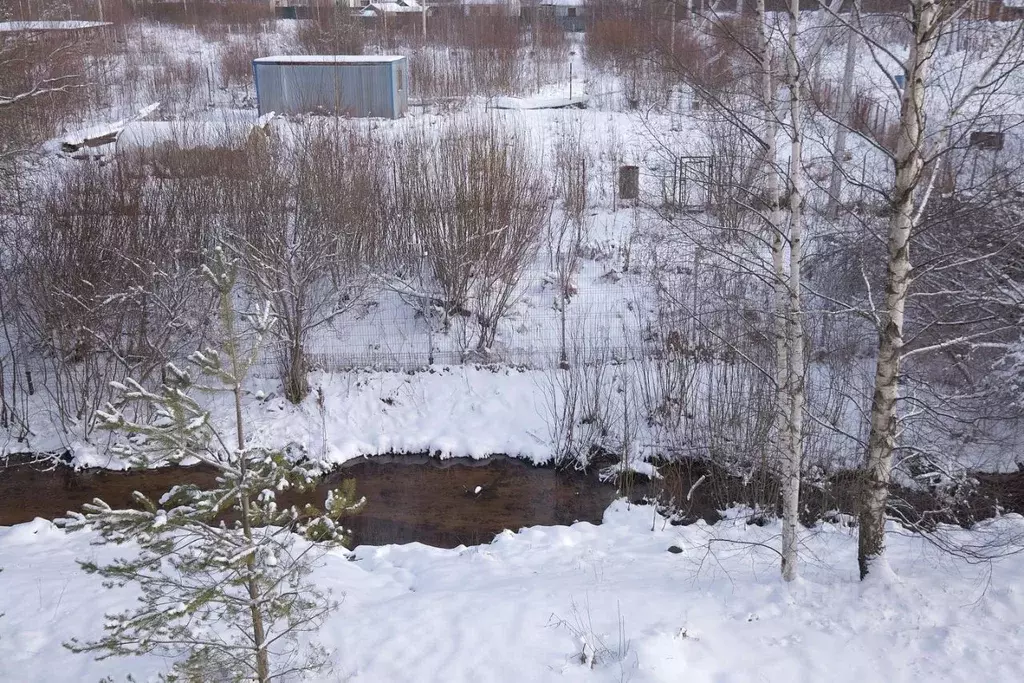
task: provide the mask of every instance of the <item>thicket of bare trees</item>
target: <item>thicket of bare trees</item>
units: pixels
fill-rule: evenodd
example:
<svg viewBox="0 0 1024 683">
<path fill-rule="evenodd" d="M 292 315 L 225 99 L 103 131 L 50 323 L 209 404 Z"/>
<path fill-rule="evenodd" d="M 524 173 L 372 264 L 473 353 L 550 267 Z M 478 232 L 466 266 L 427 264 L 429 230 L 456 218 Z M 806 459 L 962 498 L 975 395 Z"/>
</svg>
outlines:
<svg viewBox="0 0 1024 683">
<path fill-rule="evenodd" d="M 883 531 L 893 461 L 911 475 L 950 480 L 948 463 L 939 463 L 937 433 L 954 435 L 997 419 L 982 388 L 994 362 L 1011 344 L 1019 318 L 1014 269 L 1008 266 L 1020 244 L 1018 170 L 1010 155 L 999 156 L 970 142 L 970 131 L 1014 129 L 1018 115 L 998 109 L 1015 86 L 1009 86 L 1022 53 L 1017 25 L 962 22 L 963 6 L 909 3 L 887 16 L 825 5 L 813 15 L 794 4 L 786 15 L 767 13 L 763 2 L 749 18 L 707 12 L 659 33 L 645 53 L 639 43 L 616 52 L 627 58 L 639 54 L 657 69 L 671 71 L 708 112 L 708 147 L 717 162 L 707 182 L 714 207 L 696 216 L 662 213 L 688 248 L 691 278 L 663 269 L 661 292 L 693 330 L 708 326 L 697 270 L 721 270 L 749 280 L 749 292 L 740 299 L 750 309 L 751 341 L 721 333 L 719 319 L 710 324 L 711 347 L 727 350 L 771 382 L 777 392 L 774 454 L 769 457 L 782 482 L 783 572 L 791 578 L 800 472 L 807 469 L 801 446 L 812 435 L 816 451 L 827 433 L 865 452 L 861 524 L 862 574 L 884 550 Z M 857 53 L 889 73 L 891 95 L 870 95 L 854 87 Z M 859 395 L 858 380 L 841 390 L 828 375 L 861 376 L 869 353 L 877 370 L 874 397 Z M 869 417 L 864 434 L 834 416 L 855 405 Z M 823 76 L 820 62 L 832 42 L 844 71 Z M 927 421 L 930 445 L 899 443 L 904 428 L 918 436 Z M 935 353 L 950 362 L 956 377 L 936 375 Z M 920 265 L 910 273 L 909 245 L 921 250 Z M 715 81 L 704 77 L 710 63 L 728 75 Z M 910 380 L 912 394 L 901 401 L 897 386 Z M 699 59 L 681 58 L 680 46 L 698 51 Z M 872 333 L 880 340 L 873 355 L 865 338 Z M 909 57 L 899 57 L 899 44 L 910 45 Z M 736 305 L 711 297 L 735 313 Z M 805 314 L 808 305 L 825 313 Z M 941 69 L 928 71 L 940 56 Z"/>
<path fill-rule="evenodd" d="M 574 41 L 546 20 L 436 15 L 427 26 L 361 22 L 321 4 L 296 35 L 299 50 L 315 53 L 409 51 L 413 94 L 431 101 L 528 93 L 551 81 L 565 83 L 573 50 L 621 96 L 596 105 L 629 109 L 669 179 L 646 190 L 633 221 L 643 225 L 636 270 L 649 280 L 653 301 L 637 301 L 635 334 L 625 336 L 629 371 L 585 366 L 583 355 L 612 364 L 591 331 L 568 320 L 589 245 L 592 211 L 605 208 L 601 174 L 621 163 L 619 150 L 598 159 L 577 123 L 562 125 L 547 150 L 510 116 L 416 124 L 397 130 L 328 121 L 291 122 L 285 135 L 265 131 L 218 141 L 174 140 L 122 154 L 109 166 L 57 166 L 44 182 L 24 172 L 40 142 L 105 97 L 123 103 L 175 95 L 165 115 L 185 116 L 217 100 L 216 87 L 246 88 L 251 58 L 269 48 L 267 8 L 244 12 L 200 2 L 170 22 L 190 27 L 219 12 L 222 20 L 197 29 L 218 45 L 216 66 L 195 55 L 174 55 L 136 26 L 123 32 L 131 48 L 77 65 L 88 43 L 4 40 L 0 45 L 0 205 L 5 255 L 0 302 L 7 352 L 3 377 L 16 376 L 20 394 L 4 386 L 3 421 L 19 421 L 16 395 L 52 392 L 59 425 L 88 436 L 90 415 L 108 397 L 107 382 L 129 375 L 145 379 L 205 337 L 212 296 L 196 273 L 205 249 L 222 238 L 236 249 L 246 304 L 273 303 L 277 354 L 286 397 L 303 401 L 319 335 L 346 336 L 335 324 L 372 288 L 384 287 L 413 305 L 429 332 L 455 338 L 464 358 L 496 358 L 502 321 L 513 311 L 532 267 L 541 266 L 560 319 L 560 374 L 549 390 L 561 413 L 554 437 L 563 456 L 585 462 L 594 446 L 629 453 L 640 423 L 666 455 L 715 459 L 764 482 L 763 502 L 784 516 L 783 574 L 795 577 L 802 475 L 862 453 L 861 573 L 884 555 L 884 527 L 894 470 L 921 482 L 967 485 L 950 452 L 989 435 L 1000 420 L 1018 419 L 1013 377 L 1020 371 L 1022 280 L 1019 79 L 1024 60 L 1022 24 L 979 21 L 953 0 L 905 0 L 884 14 L 823 0 L 814 12 L 795 2 L 752 2 L 742 14 L 595 2 L 586 34 Z M 696 207 L 682 196 L 696 187 L 705 197 Z M 604 401 L 600 390 L 627 394 Z"/>
<path fill-rule="evenodd" d="M 37 373 L 28 393 L 52 392 L 56 423 L 70 439 L 89 437 L 93 430 L 92 414 L 110 395 L 109 383 L 130 375 L 147 382 L 169 361 L 180 359 L 205 338 L 213 298 L 198 273 L 204 253 L 219 239 L 232 246 L 242 266 L 240 288 L 251 306 L 268 301 L 275 312 L 274 344 L 286 398 L 298 404 L 308 395 L 309 347 L 313 338 L 383 282 L 407 296 L 425 298 L 429 325 L 434 325 L 432 304 L 440 304 L 439 332 L 456 337 L 461 348 L 488 358 L 501 322 L 518 300 L 523 275 L 540 247 L 549 212 L 548 185 L 527 135 L 486 121 L 448 127 L 439 133 L 422 127 L 403 139 L 384 140 L 369 129 L 353 130 L 314 120 L 284 136 L 260 127 L 245 135 L 180 125 L 174 138 L 152 146 L 126 147 L 109 165 L 77 164 L 62 166 L 40 193 L 36 215 L 7 236 L 9 281 L 20 295 L 4 299 L 5 319 L 17 334 L 8 351 Z"/>
</svg>

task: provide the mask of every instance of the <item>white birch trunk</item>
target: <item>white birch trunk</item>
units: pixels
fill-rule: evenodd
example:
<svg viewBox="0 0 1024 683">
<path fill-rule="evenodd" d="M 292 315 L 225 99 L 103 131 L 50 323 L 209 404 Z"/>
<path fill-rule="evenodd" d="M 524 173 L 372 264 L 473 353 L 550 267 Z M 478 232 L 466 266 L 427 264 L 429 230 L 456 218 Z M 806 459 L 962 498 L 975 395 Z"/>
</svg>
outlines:
<svg viewBox="0 0 1024 683">
<path fill-rule="evenodd" d="M 939 8 L 934 0 L 910 0 L 910 20 L 914 36 L 905 68 L 906 80 L 901 104 L 900 127 L 895 158 L 895 175 L 892 193 L 893 212 L 888 225 L 887 273 L 885 299 L 880 326 L 873 399 L 860 514 L 858 559 L 861 578 L 865 578 L 879 560 L 884 561 L 886 511 L 892 465 L 892 456 L 897 434 L 897 402 L 899 390 L 900 358 L 904 343 L 903 337 L 905 304 L 911 279 L 910 239 L 915 217 L 915 191 L 920 182 L 923 163 L 925 77 L 940 34 Z"/>
<path fill-rule="evenodd" d="M 765 170 L 765 210 L 769 229 L 772 233 L 771 245 L 772 267 L 773 271 L 775 371 L 776 389 L 776 429 L 780 452 L 786 453 L 789 449 L 786 443 L 788 414 L 785 387 L 788 375 L 786 313 L 788 305 L 788 294 L 786 290 L 785 245 L 780 194 L 781 181 L 779 176 L 777 140 L 778 128 L 774 112 L 776 96 L 768 38 L 765 9 L 765 0 L 757 0 L 756 8 L 758 27 L 757 55 L 760 62 L 761 75 L 761 102 L 764 115 Z"/>
<path fill-rule="evenodd" d="M 785 581 L 793 581 L 797 575 L 797 535 L 799 520 L 799 498 L 801 478 L 804 395 L 804 338 L 801 296 L 801 270 L 803 227 L 804 172 L 802 162 L 803 127 L 802 120 L 802 86 L 803 76 L 797 54 L 800 12 L 799 0 L 790 0 L 788 23 L 787 83 L 789 95 L 790 123 L 789 208 L 789 267 L 787 292 L 786 331 L 788 370 L 785 385 L 788 408 L 787 433 L 784 443 L 781 490 L 783 506 L 782 517 L 782 574 Z"/>
<path fill-rule="evenodd" d="M 829 212 L 835 216 L 841 203 L 843 171 L 847 146 L 848 125 L 852 108 L 852 101 L 853 79 L 856 61 L 858 34 L 854 29 L 848 29 L 848 37 L 843 76 L 841 87 L 838 116 L 839 120 L 833 150 L 833 168 L 830 180 L 829 191 Z"/>
<path fill-rule="evenodd" d="M 795 52 L 799 13 L 798 0 L 792 0 L 787 68 L 787 85 L 790 95 L 791 139 L 791 158 L 787 179 L 778 162 L 776 100 L 764 0 L 758 0 L 757 11 L 759 28 L 757 50 L 761 71 L 761 95 L 765 125 L 765 211 L 772 235 L 771 252 L 773 273 L 777 448 L 782 460 L 783 536 L 781 569 L 784 580 L 791 581 L 797 577 L 797 530 L 799 507 L 800 470 L 802 457 L 803 386 L 803 332 L 800 296 L 800 260 L 802 256 L 802 208 L 804 189 L 802 177 L 802 132 L 799 63 Z M 787 224 L 780 198 L 780 189 L 787 185 L 789 220 Z M 788 264 L 785 250 L 789 246 Z"/>
</svg>

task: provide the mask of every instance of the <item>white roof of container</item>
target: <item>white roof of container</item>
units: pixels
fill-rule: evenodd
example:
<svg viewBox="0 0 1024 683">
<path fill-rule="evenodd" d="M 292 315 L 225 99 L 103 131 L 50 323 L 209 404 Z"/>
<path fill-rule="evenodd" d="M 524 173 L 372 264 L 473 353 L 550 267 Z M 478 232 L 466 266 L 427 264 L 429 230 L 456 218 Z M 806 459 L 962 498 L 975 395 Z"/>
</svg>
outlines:
<svg viewBox="0 0 1024 683">
<path fill-rule="evenodd" d="M 406 58 L 403 56 L 385 55 L 281 55 L 279 56 L 263 57 L 252 60 L 258 64 L 374 64 L 396 62 Z"/>
</svg>

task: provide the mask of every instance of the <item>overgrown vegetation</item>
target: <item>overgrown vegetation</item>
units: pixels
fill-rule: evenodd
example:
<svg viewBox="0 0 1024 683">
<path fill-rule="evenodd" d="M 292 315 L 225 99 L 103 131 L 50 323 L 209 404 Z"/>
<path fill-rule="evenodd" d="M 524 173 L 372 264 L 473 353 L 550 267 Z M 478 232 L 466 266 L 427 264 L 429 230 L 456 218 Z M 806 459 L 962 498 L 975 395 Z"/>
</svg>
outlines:
<svg viewBox="0 0 1024 683">
<path fill-rule="evenodd" d="M 211 3 L 103 7 L 115 24 L 108 40 L 79 35 L 2 37 L 0 80 L 0 236 L 3 240 L 1 422 L 17 440 L 54 426 L 65 443 L 97 440 L 96 410 L 116 397 L 109 382 L 157 383 L 167 364 L 210 342 L 218 295 L 202 275 L 202 254 L 227 238 L 239 263 L 239 301 L 270 301 L 276 320 L 256 369 L 271 368 L 292 403 L 309 401 L 311 370 L 375 365 L 408 370 L 439 362 L 516 363 L 541 371 L 555 457 L 568 466 L 586 466 L 597 451 L 616 453 L 624 470 L 644 457 L 699 458 L 764 484 L 764 500 L 786 498 L 787 542 L 793 541 L 801 474 L 816 482 L 862 459 L 869 480 L 861 525 L 874 531 L 862 554 L 863 573 L 884 548 L 879 541 L 892 482 L 959 491 L 968 480 L 963 454 L 1005 447 L 1019 415 L 1022 194 L 1019 85 L 1024 59 L 1021 24 L 971 17 L 960 3 L 907 1 L 891 11 L 759 2 L 740 15 L 708 8 L 592 3 L 582 36 L 564 32 L 555 17 L 435 13 L 426 21 L 371 21 L 319 4 L 294 32 L 274 31 L 269 7 Z M 412 100 L 425 111 L 398 125 L 317 117 L 263 124 L 212 120 L 204 110 L 252 107 L 248 65 L 256 54 L 279 52 L 403 53 L 410 57 Z M 119 140 L 117 153 L 72 163 L 40 146 L 86 120 L 110 121 L 162 99 L 159 125 Z M 591 111 L 498 113 L 477 99 L 565 94 L 587 92 Z M 622 202 L 618 173 L 627 164 L 640 172 L 640 197 Z M 71 4 L 74 16 L 96 20 L 96 7 Z M 416 352 L 389 352 L 408 336 Z M 530 335 L 547 326 L 554 333 L 540 342 Z"/>
</svg>

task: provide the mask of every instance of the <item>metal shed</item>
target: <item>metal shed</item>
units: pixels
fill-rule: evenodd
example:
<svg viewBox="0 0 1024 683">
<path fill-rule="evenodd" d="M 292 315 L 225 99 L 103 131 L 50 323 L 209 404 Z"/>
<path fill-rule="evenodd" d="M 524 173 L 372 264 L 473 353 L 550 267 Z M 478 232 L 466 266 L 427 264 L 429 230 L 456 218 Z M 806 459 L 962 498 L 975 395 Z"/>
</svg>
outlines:
<svg viewBox="0 0 1024 683">
<path fill-rule="evenodd" d="M 255 87 L 260 115 L 272 112 L 284 114 L 314 113 L 319 112 L 358 117 L 400 118 L 406 113 L 408 98 L 408 60 L 403 56 L 384 56 L 290 55 L 258 58 L 253 61 Z"/>
</svg>

